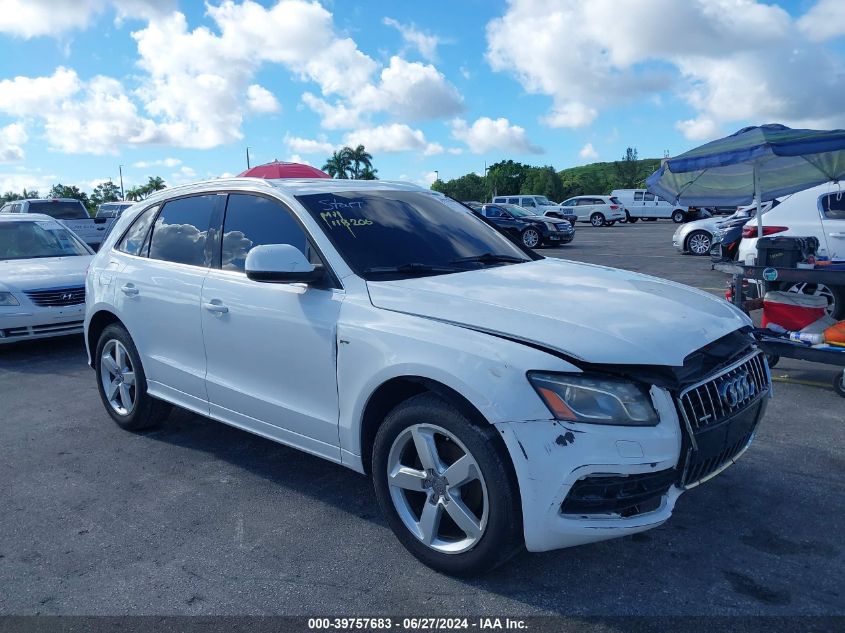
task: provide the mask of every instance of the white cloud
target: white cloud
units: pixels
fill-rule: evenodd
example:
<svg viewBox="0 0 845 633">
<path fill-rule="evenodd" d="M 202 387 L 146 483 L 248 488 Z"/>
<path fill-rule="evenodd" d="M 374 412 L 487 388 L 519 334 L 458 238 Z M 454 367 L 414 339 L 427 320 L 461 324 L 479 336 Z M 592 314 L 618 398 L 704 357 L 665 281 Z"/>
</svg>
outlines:
<svg viewBox="0 0 845 633">
<path fill-rule="evenodd" d="M 139 161 L 132 164 L 133 167 L 143 169 L 158 166 L 170 167 L 171 168 L 179 165 L 183 162 L 178 158 L 169 157 L 162 159 L 158 159 L 151 161 Z"/>
<path fill-rule="evenodd" d="M 29 192 L 37 192 L 41 195 L 46 195 L 52 186 L 60 180 L 55 174 L 43 174 L 37 171 L 33 172 L 21 171 L 23 172 L 12 172 L 0 173 L 0 192 L 4 192 L 11 191 L 16 193 L 20 193 L 25 189 Z"/>
<path fill-rule="evenodd" d="M 23 125 L 19 123 L 13 123 L 0 129 L 0 163 L 18 161 L 24 159 L 24 151 L 21 146 L 28 140 L 28 136 Z"/>
<path fill-rule="evenodd" d="M 257 84 L 252 84 L 247 89 L 247 104 L 249 109 L 254 112 L 263 113 L 271 113 L 280 111 L 280 105 L 274 95 L 267 89 Z"/>
<path fill-rule="evenodd" d="M 58 67 L 51 76 L 35 77 L 28 77 L 18 76 L 13 79 L 5 79 L 0 82 L 0 112 L 11 115 L 18 116 L 35 115 L 39 112 L 49 111 L 57 107 L 59 103 L 71 97 L 81 89 L 82 83 L 74 70 L 62 67 Z"/>
<path fill-rule="evenodd" d="M 392 18 L 386 17 L 383 20 L 383 24 L 390 26 L 398 30 L 407 45 L 416 49 L 422 57 L 433 62 L 436 58 L 436 51 L 437 47 L 440 43 L 440 37 L 419 30 L 414 24 L 404 24 Z"/>
<path fill-rule="evenodd" d="M 807 38 L 814 41 L 821 41 L 845 35 L 845 3 L 840 0 L 820 0 L 798 20 L 798 27 Z"/>
<path fill-rule="evenodd" d="M 118 21 L 134 17 L 150 19 L 172 9 L 176 0 L 74 0 L 70 2 L 59 0 L 0 0 L 0 32 L 28 39 L 40 36 L 58 36 L 68 31 L 84 29 L 91 25 L 93 19 L 109 5 L 113 6 Z"/>
<path fill-rule="evenodd" d="M 470 127 L 464 119 L 454 119 L 451 124 L 453 138 L 463 141 L 468 147 L 471 152 L 479 154 L 495 150 L 503 150 L 519 154 L 536 154 L 543 153 L 543 149 L 531 143 L 522 127 L 510 124 L 509 120 L 505 118 L 492 119 L 488 117 L 480 117 Z"/>
<path fill-rule="evenodd" d="M 528 93 L 548 95 L 552 100 L 550 111 L 541 121 L 551 127 L 580 127 L 591 124 L 601 111 L 625 102 L 673 92 L 688 103 L 695 116 L 677 124 L 687 135 L 697 136 L 735 122 L 781 122 L 791 125 L 839 126 L 845 124 L 845 113 L 840 105 L 845 99 L 842 55 L 815 42 L 845 32 L 842 0 L 822 0 L 797 21 L 779 6 L 752 0 L 657 0 L 621 2 L 614 0 L 511 0 L 502 16 L 487 23 L 487 60 L 494 70 L 512 74 Z"/>
<path fill-rule="evenodd" d="M 599 156 L 592 143 L 588 142 L 581 149 L 578 154 L 580 158 L 586 161 L 595 161 Z"/>
<path fill-rule="evenodd" d="M 309 92 L 305 92 L 302 96 L 302 101 L 313 111 L 320 115 L 321 119 L 321 126 L 325 129 L 333 130 L 338 129 L 350 129 L 362 126 L 361 113 L 358 109 L 338 102 L 331 104 L 327 101 L 316 96 Z"/>
<path fill-rule="evenodd" d="M 717 124 L 711 119 L 704 117 L 699 118 L 679 121 L 675 122 L 675 126 L 688 140 L 705 140 L 712 139 L 718 135 L 719 129 Z"/>
<path fill-rule="evenodd" d="M 284 138 L 284 142 L 291 151 L 297 154 L 331 154 L 337 147 L 328 141 L 325 135 L 321 135 L 316 139 L 310 139 L 290 136 L 286 134 Z"/>
<path fill-rule="evenodd" d="M 364 145 L 369 152 L 374 153 L 384 152 L 385 153 L 418 150 L 425 151 L 429 146 L 422 131 L 403 124 L 394 123 L 370 128 L 365 128 L 348 133 L 344 138 L 344 145 L 354 147 L 360 144 Z"/>
<path fill-rule="evenodd" d="M 284 161 L 286 162 L 297 163 L 301 164 L 312 165 L 312 163 L 302 157 L 298 154 L 292 154 Z"/>
</svg>

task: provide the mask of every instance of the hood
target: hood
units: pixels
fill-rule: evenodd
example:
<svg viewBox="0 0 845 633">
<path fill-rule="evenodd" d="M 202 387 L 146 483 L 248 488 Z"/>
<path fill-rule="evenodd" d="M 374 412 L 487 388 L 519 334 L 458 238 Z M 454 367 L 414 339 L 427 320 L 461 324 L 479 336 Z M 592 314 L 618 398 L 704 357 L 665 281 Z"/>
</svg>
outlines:
<svg viewBox="0 0 845 633">
<path fill-rule="evenodd" d="M 0 260 L 0 287 L 19 291 L 84 285 L 86 272 L 93 256 L 69 256 L 65 257 L 44 258 L 13 260 Z"/>
<path fill-rule="evenodd" d="M 682 230 L 687 233 L 693 230 L 700 229 L 706 230 L 711 233 L 717 229 L 722 222 L 724 222 L 725 218 L 720 218 L 712 217 L 693 221 L 683 224 L 677 229 L 676 233 L 678 233 Z"/>
<path fill-rule="evenodd" d="M 430 277 L 367 283 L 372 303 L 376 307 L 438 320 L 539 345 L 589 363 L 635 364 L 681 366 L 686 355 L 752 322 L 745 315 L 724 300 L 704 292 L 676 283 L 617 269 L 556 259 L 544 259 L 526 263 Z"/>
</svg>

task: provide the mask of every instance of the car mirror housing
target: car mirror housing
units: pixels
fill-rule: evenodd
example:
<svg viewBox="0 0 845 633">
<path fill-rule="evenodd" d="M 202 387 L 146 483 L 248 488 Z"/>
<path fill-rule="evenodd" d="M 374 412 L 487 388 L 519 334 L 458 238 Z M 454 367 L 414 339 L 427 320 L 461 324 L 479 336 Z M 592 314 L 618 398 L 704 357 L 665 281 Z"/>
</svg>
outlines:
<svg viewBox="0 0 845 633">
<path fill-rule="evenodd" d="M 311 264 L 299 249 L 289 244 L 268 244 L 258 246 L 250 250 L 247 256 L 245 264 L 245 271 L 248 278 L 255 281 L 274 283 L 314 283 L 325 279 L 325 271 L 323 267 Z"/>
</svg>

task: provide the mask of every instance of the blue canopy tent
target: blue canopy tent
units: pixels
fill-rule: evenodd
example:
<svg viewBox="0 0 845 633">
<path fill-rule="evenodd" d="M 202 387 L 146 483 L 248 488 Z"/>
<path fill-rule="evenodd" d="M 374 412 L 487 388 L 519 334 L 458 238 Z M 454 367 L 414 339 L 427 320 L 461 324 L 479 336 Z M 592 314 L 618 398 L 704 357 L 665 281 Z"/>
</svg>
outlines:
<svg viewBox="0 0 845 633">
<path fill-rule="evenodd" d="M 845 130 L 827 131 L 789 128 L 778 123 L 744 128 L 729 136 L 706 144 L 663 162 L 660 168 L 646 179 L 647 190 L 665 199 L 689 206 L 711 206 L 746 205 L 756 200 L 757 208 L 758 235 L 762 236 L 762 219 L 759 206 L 764 202 L 830 181 L 838 182 L 845 177 Z"/>
</svg>

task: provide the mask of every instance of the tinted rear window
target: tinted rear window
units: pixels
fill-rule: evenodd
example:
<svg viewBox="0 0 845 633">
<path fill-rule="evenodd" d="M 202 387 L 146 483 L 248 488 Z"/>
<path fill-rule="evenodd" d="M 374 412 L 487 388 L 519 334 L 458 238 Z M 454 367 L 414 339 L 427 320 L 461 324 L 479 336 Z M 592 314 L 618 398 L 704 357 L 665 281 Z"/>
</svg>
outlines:
<svg viewBox="0 0 845 633">
<path fill-rule="evenodd" d="M 611 196 L 610 199 L 613 204 L 621 204 L 620 200 L 616 197 L 615 196 Z"/>
<path fill-rule="evenodd" d="M 90 217 L 85 208 L 80 202 L 44 201 L 30 202 L 29 209 L 29 213 L 40 213 L 45 214 L 57 219 L 89 219 Z"/>
</svg>

